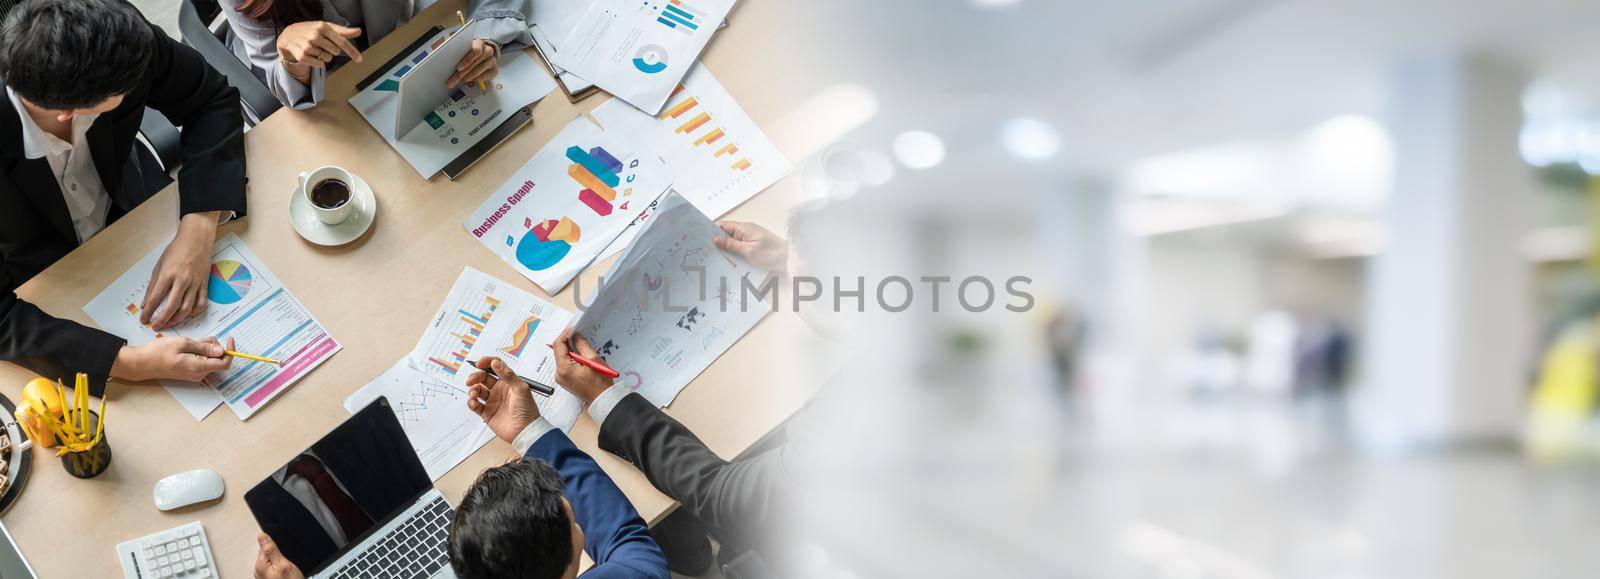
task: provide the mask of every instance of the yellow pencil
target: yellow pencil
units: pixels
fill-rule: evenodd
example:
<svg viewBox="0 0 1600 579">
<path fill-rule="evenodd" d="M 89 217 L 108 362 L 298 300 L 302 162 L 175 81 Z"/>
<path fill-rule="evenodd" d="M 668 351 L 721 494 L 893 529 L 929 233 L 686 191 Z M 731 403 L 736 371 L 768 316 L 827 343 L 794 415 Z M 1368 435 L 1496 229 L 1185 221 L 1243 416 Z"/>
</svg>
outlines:
<svg viewBox="0 0 1600 579">
<path fill-rule="evenodd" d="M 282 365 L 281 361 L 268 358 L 230 350 L 225 350 L 225 354 L 229 356 L 268 363 L 276 365 Z"/>
</svg>

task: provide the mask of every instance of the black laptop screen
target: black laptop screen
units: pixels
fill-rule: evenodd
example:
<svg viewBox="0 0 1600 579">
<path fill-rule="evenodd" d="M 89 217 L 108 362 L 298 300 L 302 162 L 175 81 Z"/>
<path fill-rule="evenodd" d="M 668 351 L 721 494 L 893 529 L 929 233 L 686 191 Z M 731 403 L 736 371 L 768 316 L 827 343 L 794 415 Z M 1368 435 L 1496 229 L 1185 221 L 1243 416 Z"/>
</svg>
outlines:
<svg viewBox="0 0 1600 579">
<path fill-rule="evenodd" d="M 402 512 L 433 486 L 425 470 L 386 399 L 378 398 L 307 449 L 299 453 L 246 493 L 245 500 L 263 531 L 273 539 L 284 556 L 309 576 L 325 568 L 376 528 Z"/>
</svg>

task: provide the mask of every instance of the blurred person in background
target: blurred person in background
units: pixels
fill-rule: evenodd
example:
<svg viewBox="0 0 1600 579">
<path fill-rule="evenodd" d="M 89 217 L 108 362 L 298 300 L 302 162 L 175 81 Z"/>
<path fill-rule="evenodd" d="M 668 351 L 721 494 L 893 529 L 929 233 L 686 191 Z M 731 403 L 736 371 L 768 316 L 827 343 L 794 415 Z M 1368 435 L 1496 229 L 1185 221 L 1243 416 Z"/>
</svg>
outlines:
<svg viewBox="0 0 1600 579">
<path fill-rule="evenodd" d="M 1047 344 L 1061 395 L 1064 401 L 1070 402 L 1076 391 L 1081 352 L 1087 331 L 1086 320 L 1071 307 L 1064 307 L 1051 316 L 1045 328 Z"/>
</svg>

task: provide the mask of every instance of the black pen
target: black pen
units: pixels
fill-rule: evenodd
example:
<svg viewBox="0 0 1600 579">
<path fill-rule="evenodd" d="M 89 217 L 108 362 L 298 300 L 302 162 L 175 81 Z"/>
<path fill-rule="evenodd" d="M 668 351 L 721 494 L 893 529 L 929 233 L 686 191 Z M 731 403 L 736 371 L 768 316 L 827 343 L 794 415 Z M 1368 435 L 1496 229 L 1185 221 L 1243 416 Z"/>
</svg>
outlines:
<svg viewBox="0 0 1600 579">
<path fill-rule="evenodd" d="M 555 395 L 555 388 L 537 381 L 520 376 L 514 377 L 526 384 L 532 392 L 548 397 Z M 477 368 L 485 372 L 490 376 L 497 381 L 501 379 L 491 368 Z"/>
</svg>

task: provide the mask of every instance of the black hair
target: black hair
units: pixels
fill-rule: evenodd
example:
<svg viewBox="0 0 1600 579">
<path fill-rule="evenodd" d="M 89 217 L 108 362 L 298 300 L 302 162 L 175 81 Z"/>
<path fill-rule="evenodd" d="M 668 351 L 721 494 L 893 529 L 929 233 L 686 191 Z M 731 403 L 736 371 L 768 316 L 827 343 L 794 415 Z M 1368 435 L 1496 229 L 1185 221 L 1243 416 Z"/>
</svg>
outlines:
<svg viewBox="0 0 1600 579">
<path fill-rule="evenodd" d="M 89 108 L 110 98 L 130 92 L 143 81 L 156 38 L 154 29 L 133 6 L 124 0 L 26 0 L 8 13 L 0 27 L 0 76 L 11 89 L 28 101 L 43 108 L 56 110 Z"/>
<path fill-rule="evenodd" d="M 456 510 L 449 534 L 449 556 L 454 573 L 465 579 L 512 577 L 539 579 L 555 579 L 561 576 L 574 560 L 572 524 L 562 499 L 564 482 L 559 473 L 543 460 L 517 459 L 500 466 L 485 470 L 469 489 Z"/>
</svg>

